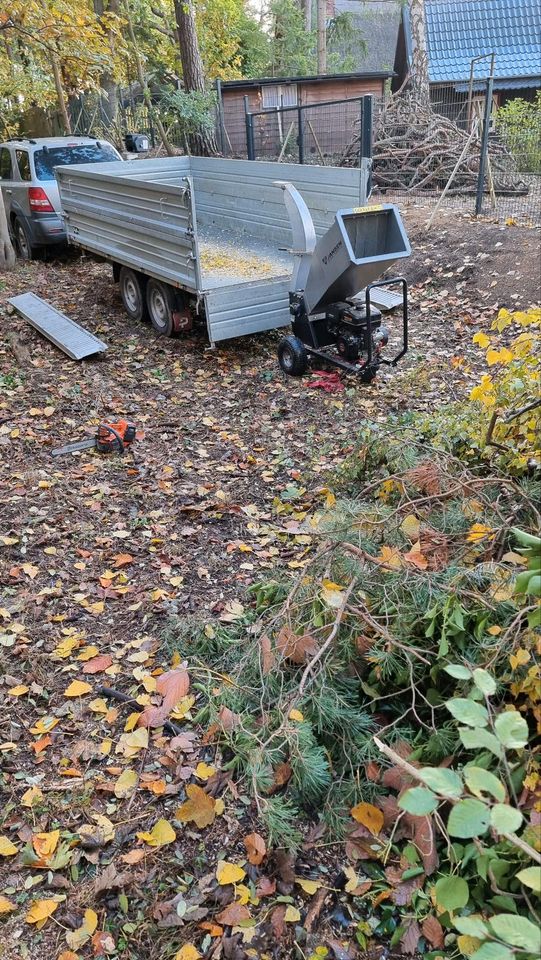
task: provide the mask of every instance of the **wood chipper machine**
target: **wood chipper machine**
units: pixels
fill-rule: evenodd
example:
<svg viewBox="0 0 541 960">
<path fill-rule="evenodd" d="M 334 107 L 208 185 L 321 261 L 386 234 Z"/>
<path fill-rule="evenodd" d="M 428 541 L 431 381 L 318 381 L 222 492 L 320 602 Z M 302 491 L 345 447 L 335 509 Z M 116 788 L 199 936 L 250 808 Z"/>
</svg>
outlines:
<svg viewBox="0 0 541 960">
<path fill-rule="evenodd" d="M 411 250 L 397 207 L 391 204 L 365 206 L 337 211 L 333 223 L 318 240 L 310 210 L 297 189 L 289 182 L 274 181 L 283 191 L 292 229 L 295 264 L 292 275 L 289 298 L 292 334 L 281 339 L 278 350 L 279 363 L 285 373 L 298 377 L 306 371 L 310 358 L 326 362 L 359 376 L 363 382 L 371 382 L 381 364 L 395 366 L 408 350 L 408 305 L 406 280 L 400 276 L 377 280 L 393 263 L 410 255 Z M 389 332 L 382 322 L 381 311 L 371 303 L 371 293 L 376 287 L 400 285 L 402 295 L 402 346 L 392 359 L 383 358 L 382 351 L 389 339 Z"/>
</svg>

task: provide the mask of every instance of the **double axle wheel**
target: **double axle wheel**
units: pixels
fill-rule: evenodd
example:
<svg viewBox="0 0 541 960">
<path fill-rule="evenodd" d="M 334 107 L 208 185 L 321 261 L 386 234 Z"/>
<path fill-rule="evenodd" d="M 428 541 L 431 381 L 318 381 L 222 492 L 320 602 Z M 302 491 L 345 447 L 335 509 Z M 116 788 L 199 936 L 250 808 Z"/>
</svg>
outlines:
<svg viewBox="0 0 541 960">
<path fill-rule="evenodd" d="M 175 333 L 175 313 L 179 310 L 178 293 L 167 284 L 152 278 L 147 278 L 144 274 L 122 265 L 119 275 L 119 284 L 122 301 L 125 309 L 130 318 L 136 321 L 150 322 L 157 333 L 163 336 L 170 337 Z"/>
</svg>

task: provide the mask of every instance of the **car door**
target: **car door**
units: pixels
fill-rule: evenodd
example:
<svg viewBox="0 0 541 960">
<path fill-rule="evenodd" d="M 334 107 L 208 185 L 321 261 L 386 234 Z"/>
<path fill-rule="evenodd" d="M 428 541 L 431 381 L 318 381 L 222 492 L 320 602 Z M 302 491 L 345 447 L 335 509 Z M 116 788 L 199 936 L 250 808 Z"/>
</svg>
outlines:
<svg viewBox="0 0 541 960">
<path fill-rule="evenodd" d="M 15 157 L 13 189 L 13 202 L 15 210 L 22 213 L 26 217 L 31 217 L 32 213 L 29 200 L 29 189 L 32 179 L 29 154 L 27 149 L 19 148 L 15 148 Z"/>
<path fill-rule="evenodd" d="M 0 149 L 0 185 L 4 202 L 8 224 L 10 221 L 10 215 L 12 207 L 13 187 L 13 160 L 10 148 L 3 145 Z"/>
</svg>

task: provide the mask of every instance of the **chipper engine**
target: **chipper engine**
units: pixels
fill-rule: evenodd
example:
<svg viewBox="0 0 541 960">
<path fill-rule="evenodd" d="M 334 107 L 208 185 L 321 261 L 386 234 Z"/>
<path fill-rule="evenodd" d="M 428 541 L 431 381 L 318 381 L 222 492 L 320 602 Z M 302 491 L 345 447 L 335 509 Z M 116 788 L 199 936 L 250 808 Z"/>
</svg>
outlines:
<svg viewBox="0 0 541 960">
<path fill-rule="evenodd" d="M 377 280 L 393 263 L 410 255 L 411 249 L 397 208 L 393 204 L 374 205 L 338 211 L 331 227 L 318 239 L 310 211 L 298 190 L 289 182 L 276 182 L 283 190 L 293 234 L 293 253 L 296 258 L 290 293 L 291 335 L 282 339 L 278 348 L 279 363 L 284 372 L 295 377 L 305 373 L 311 358 L 325 361 L 359 376 L 363 382 L 371 382 L 381 364 L 395 365 L 408 350 L 408 317 L 407 284 L 403 276 Z M 388 342 L 389 332 L 382 322 L 381 312 L 371 301 L 371 293 L 376 287 L 400 285 L 402 296 L 402 346 L 392 360 L 382 357 L 382 350 Z"/>
</svg>

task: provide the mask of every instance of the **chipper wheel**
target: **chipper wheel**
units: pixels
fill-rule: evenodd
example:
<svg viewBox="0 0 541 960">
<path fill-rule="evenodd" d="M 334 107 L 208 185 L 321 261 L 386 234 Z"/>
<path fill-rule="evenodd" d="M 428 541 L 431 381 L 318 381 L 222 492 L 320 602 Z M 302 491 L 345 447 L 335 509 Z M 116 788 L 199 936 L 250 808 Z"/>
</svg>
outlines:
<svg viewBox="0 0 541 960">
<path fill-rule="evenodd" d="M 281 340 L 278 347 L 278 357 L 279 363 L 284 373 L 293 376 L 300 376 L 306 372 L 308 365 L 308 355 L 304 345 L 301 340 L 297 337 L 290 335 Z"/>
</svg>

